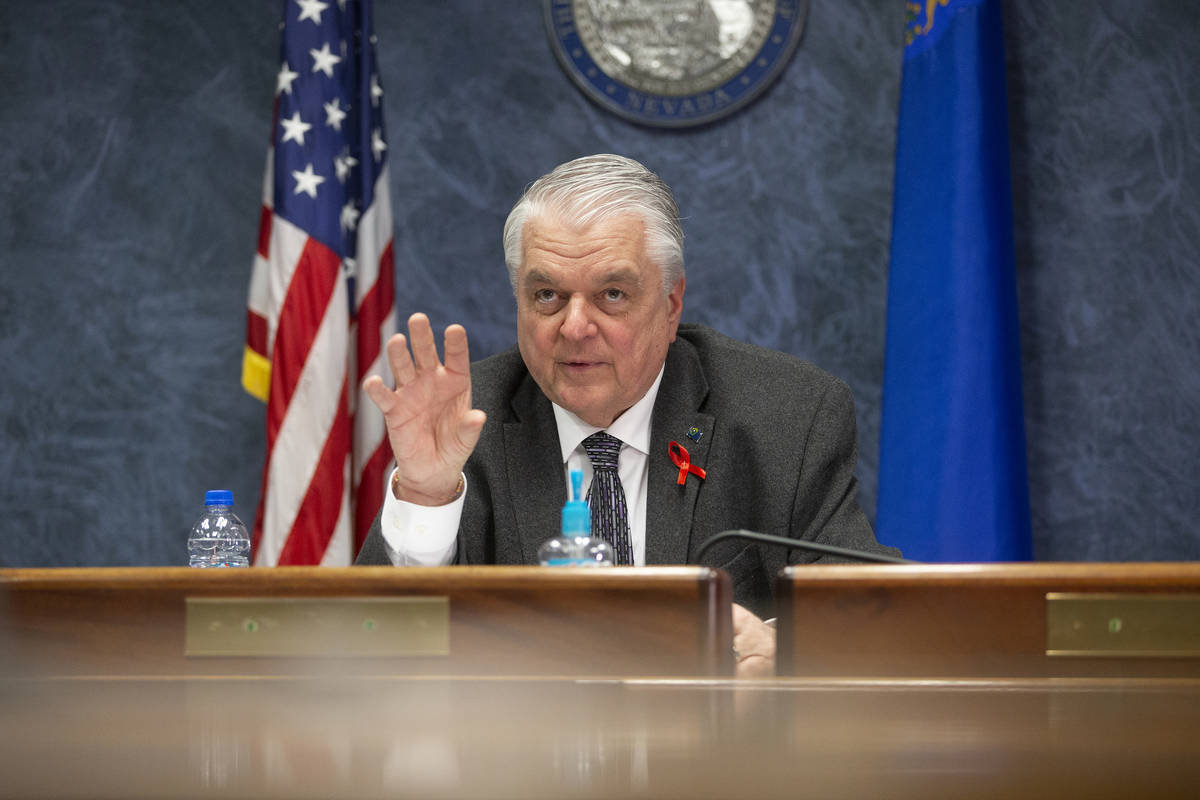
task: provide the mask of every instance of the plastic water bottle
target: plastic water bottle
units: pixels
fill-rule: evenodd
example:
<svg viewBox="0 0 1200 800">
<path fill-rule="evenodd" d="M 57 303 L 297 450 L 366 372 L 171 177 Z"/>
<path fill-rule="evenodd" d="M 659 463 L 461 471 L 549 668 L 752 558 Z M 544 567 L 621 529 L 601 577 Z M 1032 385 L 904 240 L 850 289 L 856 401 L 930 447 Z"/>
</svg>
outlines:
<svg viewBox="0 0 1200 800">
<path fill-rule="evenodd" d="M 233 492 L 229 490 L 209 490 L 205 496 L 206 513 L 193 525 L 188 541 L 189 563 L 191 567 L 203 568 L 214 567 L 249 567 L 250 540 L 246 527 L 233 512 Z"/>
<path fill-rule="evenodd" d="M 603 539 L 591 537 L 591 516 L 589 507 L 580 499 L 583 475 L 581 470 L 572 470 L 570 476 L 572 495 L 562 509 L 561 535 L 547 541 L 540 547 L 538 555 L 541 566 L 554 566 L 611 567 L 615 563 L 612 549 Z"/>
</svg>

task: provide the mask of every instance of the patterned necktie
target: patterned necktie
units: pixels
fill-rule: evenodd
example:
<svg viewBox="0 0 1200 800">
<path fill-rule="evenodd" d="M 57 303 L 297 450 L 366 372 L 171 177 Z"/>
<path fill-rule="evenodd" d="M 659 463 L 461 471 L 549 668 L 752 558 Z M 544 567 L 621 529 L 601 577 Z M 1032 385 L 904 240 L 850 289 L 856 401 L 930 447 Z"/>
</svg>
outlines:
<svg viewBox="0 0 1200 800">
<path fill-rule="evenodd" d="M 627 506 L 618 471 L 618 457 L 622 441 L 601 430 L 582 441 L 593 467 L 593 477 L 586 499 L 591 511 L 593 535 L 598 535 L 612 546 L 617 567 L 634 565 Z"/>
</svg>

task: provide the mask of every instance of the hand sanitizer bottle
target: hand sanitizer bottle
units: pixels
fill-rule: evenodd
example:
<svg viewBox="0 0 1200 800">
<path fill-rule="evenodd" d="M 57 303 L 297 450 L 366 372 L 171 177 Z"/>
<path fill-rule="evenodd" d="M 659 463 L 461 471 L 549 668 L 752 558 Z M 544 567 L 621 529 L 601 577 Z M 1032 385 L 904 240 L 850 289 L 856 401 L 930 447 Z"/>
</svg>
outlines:
<svg viewBox="0 0 1200 800">
<path fill-rule="evenodd" d="M 570 474 L 571 495 L 562 510 L 561 535 L 545 542 L 539 550 L 538 557 L 542 566 L 612 567 L 615 563 L 612 548 L 603 539 L 591 537 L 591 516 L 589 507 L 580 499 L 583 479 L 582 470 L 572 470 Z"/>
</svg>

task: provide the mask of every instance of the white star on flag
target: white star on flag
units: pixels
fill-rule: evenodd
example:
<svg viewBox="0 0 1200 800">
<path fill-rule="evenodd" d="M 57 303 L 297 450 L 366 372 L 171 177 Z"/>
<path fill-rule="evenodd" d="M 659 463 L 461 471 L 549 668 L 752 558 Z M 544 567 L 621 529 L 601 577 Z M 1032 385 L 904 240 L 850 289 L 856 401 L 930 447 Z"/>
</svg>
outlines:
<svg viewBox="0 0 1200 800">
<path fill-rule="evenodd" d="M 304 145 L 304 136 L 306 132 L 312 128 L 311 124 L 303 122 L 298 111 L 296 111 L 291 118 L 281 119 L 280 124 L 285 130 L 281 142 L 294 141 L 301 145 Z"/>
<path fill-rule="evenodd" d="M 377 128 L 372 131 L 371 142 L 371 147 L 376 161 L 381 160 L 383 153 L 387 150 L 387 146 L 383 139 L 380 129 Z"/>
<path fill-rule="evenodd" d="M 370 92 L 372 105 L 376 107 L 383 95 L 383 91 L 379 83 L 377 74 L 372 76 L 370 82 Z"/>
<path fill-rule="evenodd" d="M 291 93 L 293 81 L 298 77 L 298 73 L 291 71 L 288 64 L 284 62 L 277 77 L 277 82 L 276 95 L 283 93 Z"/>
<path fill-rule="evenodd" d="M 312 20 L 316 25 L 321 25 L 321 12 L 328 8 L 328 4 L 319 0 L 296 0 L 297 4 L 301 7 L 301 12 L 297 21 Z"/>
<path fill-rule="evenodd" d="M 327 41 L 320 50 L 312 49 L 309 51 L 314 61 L 312 72 L 316 72 L 320 71 L 325 73 L 327 77 L 333 78 L 333 67 L 342 61 L 341 57 L 330 52 L 330 47 Z"/>
<path fill-rule="evenodd" d="M 292 175 L 295 179 L 297 183 L 293 194 L 307 193 L 311 198 L 316 199 L 317 195 L 317 186 L 325 181 L 324 177 L 317 175 L 313 173 L 313 166 L 310 162 L 303 171 L 292 170 Z"/>
<path fill-rule="evenodd" d="M 335 157 L 335 166 L 336 176 L 340 183 L 344 183 L 349 176 L 352 169 L 359 163 L 358 160 L 348 155 L 344 155 Z"/>
<path fill-rule="evenodd" d="M 340 108 L 340 98 L 335 97 L 332 101 L 322 104 L 326 113 L 326 125 L 340 131 L 341 129 L 341 123 L 346 117 L 348 113 Z"/>
<path fill-rule="evenodd" d="M 348 203 L 341 209 L 340 221 L 342 229 L 346 231 L 352 230 L 356 227 L 360 212 L 354 207 L 353 203 Z"/>
</svg>

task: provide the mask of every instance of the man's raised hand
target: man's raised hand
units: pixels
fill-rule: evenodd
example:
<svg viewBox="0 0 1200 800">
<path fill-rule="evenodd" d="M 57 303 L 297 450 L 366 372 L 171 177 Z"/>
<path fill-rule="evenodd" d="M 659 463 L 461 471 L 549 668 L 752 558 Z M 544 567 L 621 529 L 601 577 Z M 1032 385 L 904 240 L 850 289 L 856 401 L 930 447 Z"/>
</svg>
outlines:
<svg viewBox="0 0 1200 800">
<path fill-rule="evenodd" d="M 389 389 L 378 375 L 369 376 L 363 383 L 364 390 L 383 414 L 391 447 L 397 463 L 397 476 L 392 489 L 398 499 L 427 506 L 442 505 L 454 499 L 463 467 L 479 439 L 486 417 L 485 412 L 471 407 L 470 364 L 467 335 L 462 325 L 451 325 L 444 333 L 445 364 L 439 361 L 432 327 L 425 314 L 415 313 L 408 320 L 409 337 L 397 333 L 386 343 L 387 358 L 395 380 L 395 389 Z"/>
</svg>

